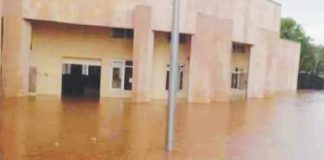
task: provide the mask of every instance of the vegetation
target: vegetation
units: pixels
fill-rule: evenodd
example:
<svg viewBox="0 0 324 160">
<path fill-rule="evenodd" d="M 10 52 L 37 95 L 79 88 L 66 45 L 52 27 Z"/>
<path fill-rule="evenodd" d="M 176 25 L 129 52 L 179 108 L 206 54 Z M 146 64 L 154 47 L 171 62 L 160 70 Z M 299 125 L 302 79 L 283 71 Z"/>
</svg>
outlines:
<svg viewBox="0 0 324 160">
<path fill-rule="evenodd" d="M 290 40 L 295 41 L 301 43 L 301 54 L 300 67 L 300 71 L 303 71 L 308 73 L 312 73 L 318 75 L 323 75 L 324 73 L 324 46 L 314 44 L 312 38 L 307 35 L 304 30 L 302 26 L 295 21 L 294 19 L 290 18 L 283 18 L 281 24 L 281 38 Z"/>
</svg>

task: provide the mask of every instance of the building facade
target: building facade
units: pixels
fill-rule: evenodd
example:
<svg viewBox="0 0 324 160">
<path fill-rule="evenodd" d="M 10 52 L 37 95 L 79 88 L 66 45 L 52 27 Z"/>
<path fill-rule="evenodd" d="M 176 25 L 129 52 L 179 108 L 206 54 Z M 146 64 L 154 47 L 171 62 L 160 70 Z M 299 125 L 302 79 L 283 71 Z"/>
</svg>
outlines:
<svg viewBox="0 0 324 160">
<path fill-rule="evenodd" d="M 78 95 L 90 95 L 100 97 L 131 98 L 136 102 L 148 102 L 152 100 L 167 98 L 168 82 L 167 83 L 170 46 L 170 36 L 172 13 L 172 0 L 86 0 L 78 1 L 56 0 L 1 0 L 2 15 L 1 28 L 1 91 L 3 95 L 9 97 L 26 96 L 30 94 L 41 95 L 71 96 Z M 260 98 L 273 95 L 277 92 L 296 91 L 300 52 L 300 44 L 280 39 L 281 4 L 268 0 L 203 0 L 187 0 L 181 2 L 180 36 L 179 97 L 186 98 L 188 102 L 207 103 L 214 101 L 229 101 L 233 95 L 242 93 L 249 98 Z"/>
</svg>

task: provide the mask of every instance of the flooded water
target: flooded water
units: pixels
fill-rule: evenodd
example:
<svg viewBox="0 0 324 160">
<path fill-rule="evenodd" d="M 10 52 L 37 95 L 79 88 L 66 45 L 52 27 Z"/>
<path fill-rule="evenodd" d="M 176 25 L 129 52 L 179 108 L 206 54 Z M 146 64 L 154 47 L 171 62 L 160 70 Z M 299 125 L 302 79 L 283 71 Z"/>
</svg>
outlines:
<svg viewBox="0 0 324 160">
<path fill-rule="evenodd" d="M 149 104 L 133 104 L 127 100 L 117 99 L 103 99 L 99 102 L 86 100 L 61 100 L 55 97 L 46 97 L 11 99 L 1 99 L 0 105 L 0 159 L 9 160 L 321 160 L 324 156 L 324 93 L 318 92 L 301 92 L 297 95 L 282 96 L 279 98 L 254 100 L 225 103 L 216 103 L 208 105 L 200 104 L 187 104 L 180 101 L 177 110 L 175 151 L 168 155 L 164 150 L 166 126 L 166 102 L 153 102 Z"/>
</svg>

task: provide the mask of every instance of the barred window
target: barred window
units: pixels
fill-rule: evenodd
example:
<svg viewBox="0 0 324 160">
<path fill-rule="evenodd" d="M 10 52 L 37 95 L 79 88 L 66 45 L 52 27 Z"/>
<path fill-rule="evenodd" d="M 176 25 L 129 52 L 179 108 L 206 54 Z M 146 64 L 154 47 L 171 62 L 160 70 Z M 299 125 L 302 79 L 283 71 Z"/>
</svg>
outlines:
<svg viewBox="0 0 324 160">
<path fill-rule="evenodd" d="M 235 53 L 246 53 L 246 45 L 241 43 L 236 43 L 235 41 L 232 45 L 232 52 Z"/>
<path fill-rule="evenodd" d="M 134 30 L 132 29 L 116 28 L 113 28 L 112 31 L 112 37 L 114 38 L 118 38 L 133 39 L 134 37 Z"/>
</svg>

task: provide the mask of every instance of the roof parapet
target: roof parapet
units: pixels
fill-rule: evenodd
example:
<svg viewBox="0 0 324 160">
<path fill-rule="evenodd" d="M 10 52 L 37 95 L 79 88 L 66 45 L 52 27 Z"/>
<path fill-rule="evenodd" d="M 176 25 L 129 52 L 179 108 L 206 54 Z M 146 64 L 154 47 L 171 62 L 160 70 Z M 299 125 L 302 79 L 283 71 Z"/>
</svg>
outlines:
<svg viewBox="0 0 324 160">
<path fill-rule="evenodd" d="M 272 0 L 265 0 L 271 3 L 273 3 L 277 5 L 282 6 L 282 4 L 276 1 Z"/>
</svg>

